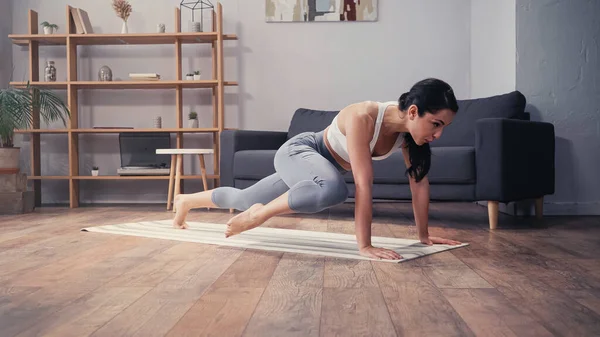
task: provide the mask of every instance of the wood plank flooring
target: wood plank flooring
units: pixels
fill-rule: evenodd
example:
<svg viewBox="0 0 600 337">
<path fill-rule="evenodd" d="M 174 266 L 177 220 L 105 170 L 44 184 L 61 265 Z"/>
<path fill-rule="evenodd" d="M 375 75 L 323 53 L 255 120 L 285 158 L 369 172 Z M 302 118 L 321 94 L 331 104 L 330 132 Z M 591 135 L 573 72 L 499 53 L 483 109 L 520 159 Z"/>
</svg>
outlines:
<svg viewBox="0 0 600 337">
<path fill-rule="evenodd" d="M 63 208 L 40 208 L 30 215 L 0 216 L 0 336 L 387 336 L 600 336 L 600 217 L 547 217 L 541 220 L 516 218 L 500 214 L 499 229 L 490 232 L 487 223 L 487 209 L 472 203 L 433 203 L 430 208 L 430 234 L 470 242 L 469 246 L 397 264 L 362 261 L 214 246 L 184 242 L 80 232 L 83 227 L 126 222 L 169 219 L 173 216 L 161 206 L 138 206 Z M 282 216 L 271 219 L 264 226 L 305 230 L 353 233 L 353 204 L 345 204 L 319 214 Z M 410 203 L 375 203 L 373 233 L 379 236 L 417 238 Z M 188 220 L 224 223 L 232 216 L 225 210 L 194 210 Z"/>
</svg>

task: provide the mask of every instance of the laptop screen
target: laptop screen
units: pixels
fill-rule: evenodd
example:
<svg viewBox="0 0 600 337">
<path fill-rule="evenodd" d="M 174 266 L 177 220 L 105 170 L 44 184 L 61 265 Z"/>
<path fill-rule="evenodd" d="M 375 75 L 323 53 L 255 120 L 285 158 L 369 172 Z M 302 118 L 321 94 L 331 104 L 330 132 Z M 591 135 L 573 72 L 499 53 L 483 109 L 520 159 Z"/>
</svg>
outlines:
<svg viewBox="0 0 600 337">
<path fill-rule="evenodd" d="M 170 168 L 170 155 L 156 155 L 156 149 L 171 149 L 171 141 L 169 133 L 151 133 L 120 133 L 119 138 L 121 162 L 121 167 L 145 167 Z"/>
</svg>

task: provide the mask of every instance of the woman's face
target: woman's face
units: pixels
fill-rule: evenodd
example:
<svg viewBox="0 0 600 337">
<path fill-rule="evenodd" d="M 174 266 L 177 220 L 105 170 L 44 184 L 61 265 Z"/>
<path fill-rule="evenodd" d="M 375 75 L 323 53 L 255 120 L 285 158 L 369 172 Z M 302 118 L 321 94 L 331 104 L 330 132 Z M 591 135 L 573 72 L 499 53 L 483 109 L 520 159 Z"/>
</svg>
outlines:
<svg viewBox="0 0 600 337">
<path fill-rule="evenodd" d="M 409 131 L 414 140 L 417 145 L 422 145 L 426 143 L 429 143 L 441 137 L 444 128 L 453 122 L 455 114 L 451 109 L 443 109 L 434 114 L 427 112 L 424 116 L 420 117 L 418 114 L 418 109 L 415 105 L 411 105 L 408 110 L 409 124 Z"/>
</svg>

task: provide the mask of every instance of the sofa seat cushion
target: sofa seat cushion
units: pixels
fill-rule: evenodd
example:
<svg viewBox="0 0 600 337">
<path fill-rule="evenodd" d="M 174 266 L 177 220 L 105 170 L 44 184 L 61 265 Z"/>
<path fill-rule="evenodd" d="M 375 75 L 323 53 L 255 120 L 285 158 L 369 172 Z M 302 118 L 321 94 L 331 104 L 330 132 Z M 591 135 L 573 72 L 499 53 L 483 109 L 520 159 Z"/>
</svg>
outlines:
<svg viewBox="0 0 600 337">
<path fill-rule="evenodd" d="M 437 147 L 432 149 L 432 165 L 428 176 L 431 184 L 475 184 L 475 147 Z M 275 150 L 248 150 L 235 152 L 233 170 L 235 179 L 242 179 L 259 180 L 275 173 L 274 162 Z M 373 161 L 374 171 L 374 184 L 408 184 L 408 180 L 404 173 L 406 169 L 403 157 L 401 152 L 396 152 L 384 161 Z M 354 183 L 352 172 L 347 172 L 344 177 L 346 182 Z"/>
<path fill-rule="evenodd" d="M 430 184 L 475 184 L 475 147 L 437 147 L 432 149 L 432 159 L 430 171 L 428 177 Z M 406 166 L 401 152 L 396 152 L 385 160 L 379 161 L 373 161 L 374 173 L 374 184 L 408 184 L 408 179 L 405 175 Z M 344 177 L 347 182 L 354 182 L 352 172 L 348 172 Z"/>
<path fill-rule="evenodd" d="M 276 153 L 276 150 L 246 150 L 236 152 L 234 156 L 233 171 L 233 175 L 234 179 L 252 179 L 259 180 L 272 174 L 275 173 L 274 162 L 274 157 Z"/>
</svg>

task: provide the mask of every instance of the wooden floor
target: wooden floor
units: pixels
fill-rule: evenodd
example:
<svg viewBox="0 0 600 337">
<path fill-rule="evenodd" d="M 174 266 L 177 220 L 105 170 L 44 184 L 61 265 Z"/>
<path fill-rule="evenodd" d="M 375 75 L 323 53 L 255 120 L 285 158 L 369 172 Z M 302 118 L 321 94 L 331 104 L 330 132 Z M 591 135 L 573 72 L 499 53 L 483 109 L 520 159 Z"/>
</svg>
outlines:
<svg viewBox="0 0 600 337">
<path fill-rule="evenodd" d="M 398 264 L 328 258 L 143 238 L 80 232 L 81 227 L 137 221 L 170 219 L 173 215 L 160 206 L 57 208 L 41 208 L 30 214 L 18 216 L 0 216 L 0 336 L 398 336 L 600 336 L 600 217 L 548 217 L 540 221 L 500 216 L 499 228 L 491 233 L 487 227 L 487 208 L 472 203 L 431 204 L 430 234 L 469 242 L 469 246 Z M 321 231 L 353 233 L 353 204 L 347 204 L 316 215 L 277 217 L 264 226 Z M 375 204 L 373 235 L 416 238 L 410 203 L 400 204 Z M 232 215 L 222 210 L 197 210 L 190 213 L 190 220 L 225 223 Z"/>
</svg>

